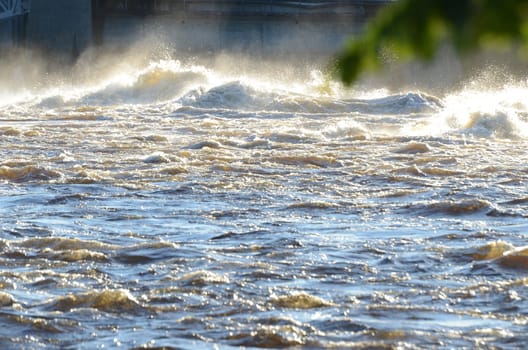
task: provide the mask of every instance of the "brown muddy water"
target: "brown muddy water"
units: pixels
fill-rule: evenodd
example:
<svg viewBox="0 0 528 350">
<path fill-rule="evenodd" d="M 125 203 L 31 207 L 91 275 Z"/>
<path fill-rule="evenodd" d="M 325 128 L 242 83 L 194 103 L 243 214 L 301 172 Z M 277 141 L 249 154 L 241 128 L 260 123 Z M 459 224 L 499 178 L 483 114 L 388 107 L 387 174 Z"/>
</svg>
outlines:
<svg viewBox="0 0 528 350">
<path fill-rule="evenodd" d="M 168 59 L 125 66 L 90 80 L 74 78 L 17 89 L 17 80 L 2 90 L 0 104 L 0 349 L 127 349 L 158 348 L 177 349 L 281 348 L 386 349 L 461 348 L 514 349 L 528 344 L 528 249 L 525 245 L 528 228 L 528 108 L 526 83 L 512 83 L 490 89 L 473 85 L 436 97 L 416 91 L 348 90 L 324 82 L 318 72 L 296 80 L 240 72 L 230 73 Z"/>
</svg>

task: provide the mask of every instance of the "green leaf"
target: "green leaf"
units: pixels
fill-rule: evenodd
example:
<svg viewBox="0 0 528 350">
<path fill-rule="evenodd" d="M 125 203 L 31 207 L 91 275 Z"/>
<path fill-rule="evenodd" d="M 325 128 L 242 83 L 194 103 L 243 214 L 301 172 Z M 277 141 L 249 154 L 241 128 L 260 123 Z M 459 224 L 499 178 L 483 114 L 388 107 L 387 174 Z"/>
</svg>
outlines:
<svg viewBox="0 0 528 350">
<path fill-rule="evenodd" d="M 413 59 L 429 60 L 433 58 L 441 44 L 449 39 L 457 51 L 463 53 L 484 47 L 501 46 L 512 46 L 519 43 L 524 44 L 523 51 L 528 53 L 528 0 L 399 0 L 381 10 L 376 18 L 370 23 L 362 36 L 351 41 L 337 57 L 337 74 L 345 84 L 350 85 L 359 77 L 362 72 L 377 69 L 382 65 L 381 53 L 389 49 L 395 57 L 408 60 Z"/>
</svg>

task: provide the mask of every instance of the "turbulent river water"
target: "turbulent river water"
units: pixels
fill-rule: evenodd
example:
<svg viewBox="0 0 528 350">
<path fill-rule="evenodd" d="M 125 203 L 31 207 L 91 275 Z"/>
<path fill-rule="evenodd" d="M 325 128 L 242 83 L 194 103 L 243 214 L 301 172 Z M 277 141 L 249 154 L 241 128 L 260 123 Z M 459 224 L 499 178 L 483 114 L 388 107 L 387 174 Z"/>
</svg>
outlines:
<svg viewBox="0 0 528 350">
<path fill-rule="evenodd" d="M 528 248 L 525 244 L 528 227 L 528 85 L 524 82 L 468 85 L 437 97 L 410 89 L 398 92 L 376 89 L 342 89 L 314 72 L 296 80 L 283 73 L 226 72 L 203 65 L 156 59 L 136 64 L 116 63 L 118 68 L 99 75 L 72 75 L 43 83 L 3 82 L 0 100 L 0 345 L 1 349 L 189 348 L 341 348 L 345 349 L 522 348 L 528 343 Z"/>
</svg>

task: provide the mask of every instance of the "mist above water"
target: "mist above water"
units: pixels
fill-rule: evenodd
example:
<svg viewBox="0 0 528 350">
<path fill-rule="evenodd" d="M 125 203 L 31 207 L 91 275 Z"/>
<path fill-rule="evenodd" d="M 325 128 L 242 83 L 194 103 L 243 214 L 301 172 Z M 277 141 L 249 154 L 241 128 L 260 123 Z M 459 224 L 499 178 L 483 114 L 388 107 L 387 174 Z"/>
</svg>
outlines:
<svg viewBox="0 0 528 350">
<path fill-rule="evenodd" d="M 441 54 L 437 60 L 429 64 L 389 65 L 386 71 L 365 77 L 351 88 L 344 87 L 327 73 L 328 61 L 300 61 L 266 58 L 261 56 L 223 53 L 201 57 L 178 58 L 178 53 L 167 44 L 149 41 L 135 44 L 119 54 L 95 50 L 85 51 L 73 65 L 55 67 L 52 61 L 32 50 L 19 50 L 4 58 L 0 71 L 0 105 L 35 107 L 53 109 L 80 107 L 106 107 L 118 105 L 157 106 L 169 110 L 188 106 L 215 109 L 231 109 L 252 111 L 289 112 L 326 112 L 392 114 L 410 114 L 414 116 L 392 132 L 403 135 L 439 135 L 452 132 L 461 132 L 480 137 L 493 137 L 513 139 L 526 137 L 527 107 L 524 97 L 527 90 L 527 80 L 511 73 L 514 69 L 489 65 L 463 72 L 463 63 L 449 52 Z M 360 129 L 369 130 L 369 126 L 358 123 Z M 421 119 L 419 113 L 434 112 Z"/>
</svg>

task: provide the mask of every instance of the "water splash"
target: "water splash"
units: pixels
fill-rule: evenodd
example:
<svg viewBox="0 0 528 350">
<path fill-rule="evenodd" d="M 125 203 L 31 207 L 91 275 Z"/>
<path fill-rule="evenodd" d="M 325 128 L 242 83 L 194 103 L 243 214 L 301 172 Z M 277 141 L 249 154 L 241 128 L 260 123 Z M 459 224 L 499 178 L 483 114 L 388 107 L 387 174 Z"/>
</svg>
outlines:
<svg viewBox="0 0 528 350">
<path fill-rule="evenodd" d="M 164 112 L 181 108 L 205 110 L 215 114 L 230 110 L 243 111 L 259 116 L 277 114 L 284 116 L 326 116 L 328 122 L 318 138 L 360 140 L 375 137 L 434 137 L 448 135 L 467 137 L 516 140 L 528 137 L 528 104 L 525 100 L 528 87 L 526 82 L 507 80 L 502 84 L 482 78 L 474 79 L 463 88 L 446 95 L 441 98 L 418 91 L 404 91 L 394 92 L 378 88 L 350 90 L 331 80 L 319 69 L 306 69 L 303 74 L 284 63 L 266 64 L 245 59 L 237 71 L 237 58 L 226 56 L 204 63 L 189 60 L 185 62 L 171 57 L 153 58 L 144 53 L 135 58 L 136 51 L 132 50 L 124 55 L 131 58 L 129 63 L 117 62 L 115 56 L 86 60 L 67 71 L 52 75 L 43 72 L 44 68 L 33 70 L 30 75 L 34 85 L 30 88 L 20 89 L 7 97 L 6 92 L 15 83 L 14 79 L 6 80 L 0 93 L 0 105 L 5 106 L 5 113 L 17 115 L 19 111 L 34 108 L 56 115 L 88 115 L 86 108 L 91 108 L 91 117 L 98 121 L 110 107 L 121 106 L 137 111 Z"/>
<path fill-rule="evenodd" d="M 428 120 L 422 131 L 434 135 L 441 135 L 447 133 L 456 133 L 471 137 L 516 140 L 528 137 L 528 104 L 525 99 L 528 92 L 528 82 L 520 82 L 514 83 L 508 82 L 502 86 L 489 88 L 481 83 L 477 85 L 470 84 L 460 91 L 452 93 L 443 99 L 445 107 L 442 111 Z"/>
</svg>

